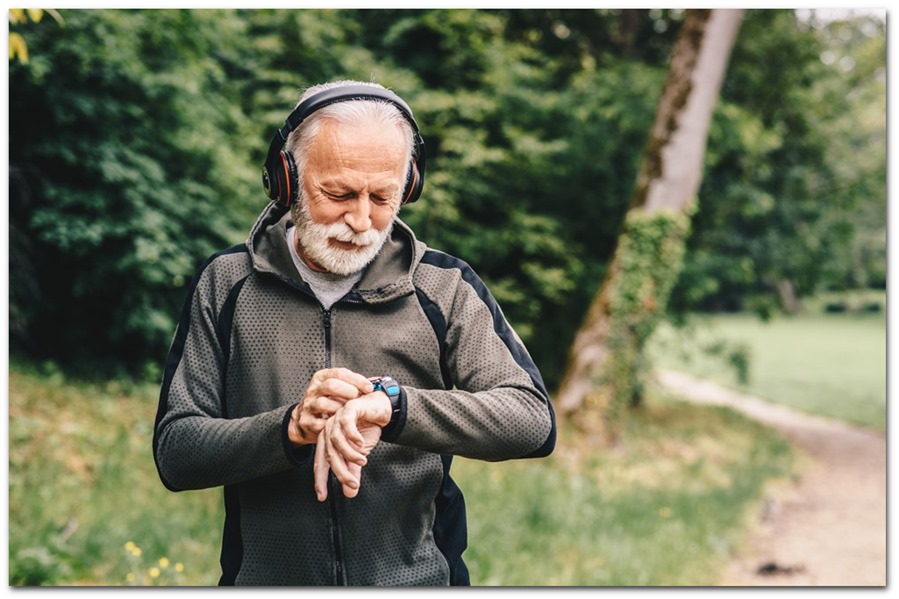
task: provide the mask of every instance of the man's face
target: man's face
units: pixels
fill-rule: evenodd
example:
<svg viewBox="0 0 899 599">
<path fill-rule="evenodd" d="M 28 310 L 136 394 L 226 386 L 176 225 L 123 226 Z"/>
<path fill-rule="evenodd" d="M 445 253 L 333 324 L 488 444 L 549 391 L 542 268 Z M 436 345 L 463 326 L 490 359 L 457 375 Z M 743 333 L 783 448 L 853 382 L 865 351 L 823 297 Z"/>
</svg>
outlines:
<svg viewBox="0 0 899 599">
<path fill-rule="evenodd" d="M 377 254 L 389 235 L 401 201 L 406 163 L 405 147 L 400 129 L 393 126 L 377 124 L 353 127 L 326 119 L 312 142 L 303 174 L 298 209 L 294 213 L 298 233 L 300 257 L 313 269 L 338 274 L 349 274 L 366 266 Z"/>
</svg>

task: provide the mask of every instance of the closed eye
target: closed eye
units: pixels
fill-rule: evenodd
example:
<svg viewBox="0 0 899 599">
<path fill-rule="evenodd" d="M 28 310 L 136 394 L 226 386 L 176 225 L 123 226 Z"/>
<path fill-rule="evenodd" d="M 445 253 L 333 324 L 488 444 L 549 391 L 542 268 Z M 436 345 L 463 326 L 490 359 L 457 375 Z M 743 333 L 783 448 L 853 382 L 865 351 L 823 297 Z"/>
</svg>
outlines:
<svg viewBox="0 0 899 599">
<path fill-rule="evenodd" d="M 347 191 L 348 192 L 338 191 L 330 191 L 325 189 L 321 189 L 321 192 L 327 197 L 332 200 L 337 201 L 344 201 L 352 199 L 355 197 L 355 193 Z"/>
</svg>

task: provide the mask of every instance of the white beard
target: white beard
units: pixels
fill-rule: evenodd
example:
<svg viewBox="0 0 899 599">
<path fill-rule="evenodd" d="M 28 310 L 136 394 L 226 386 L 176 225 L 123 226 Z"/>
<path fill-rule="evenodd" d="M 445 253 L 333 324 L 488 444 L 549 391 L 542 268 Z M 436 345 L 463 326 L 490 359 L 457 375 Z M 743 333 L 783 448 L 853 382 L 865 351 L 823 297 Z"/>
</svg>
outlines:
<svg viewBox="0 0 899 599">
<path fill-rule="evenodd" d="M 391 219 L 389 226 L 381 232 L 373 228 L 363 233 L 357 233 L 346 223 L 321 224 L 313 221 L 302 198 L 294 215 L 295 224 L 297 231 L 297 237 L 308 258 L 328 272 L 341 275 L 349 275 L 362 269 L 374 259 L 391 233 L 395 219 Z M 329 239 L 352 243 L 359 247 L 354 250 L 344 250 L 330 245 Z"/>
</svg>

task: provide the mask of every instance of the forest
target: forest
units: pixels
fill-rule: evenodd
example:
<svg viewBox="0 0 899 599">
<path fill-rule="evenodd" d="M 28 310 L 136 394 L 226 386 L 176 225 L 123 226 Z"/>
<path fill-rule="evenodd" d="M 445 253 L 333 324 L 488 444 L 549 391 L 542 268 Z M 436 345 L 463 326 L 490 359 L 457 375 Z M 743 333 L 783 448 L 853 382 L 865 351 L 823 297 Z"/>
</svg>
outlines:
<svg viewBox="0 0 899 599">
<path fill-rule="evenodd" d="M 339 77 L 376 80 L 400 94 L 413 108 L 428 148 L 428 174 L 423 199 L 400 215 L 428 245 L 463 257 L 480 273 L 535 358 L 551 388 L 558 385 L 571 341 L 604 274 L 621 228 L 679 24 L 683 10 L 541 9 L 539 10 L 61 10 L 36 22 L 25 13 L 9 27 L 27 43 L 27 59 L 11 58 L 9 66 L 10 352 L 91 372 L 128 372 L 157 377 L 191 276 L 212 252 L 244 240 L 256 214 L 266 205 L 258 174 L 271 135 L 308 85 Z M 796 312 L 804 299 L 825 291 L 886 287 L 885 24 L 874 17 L 826 22 L 788 10 L 749 10 L 744 17 L 715 112 L 683 271 L 671 295 L 668 311 L 675 320 L 694 312 Z"/>
</svg>

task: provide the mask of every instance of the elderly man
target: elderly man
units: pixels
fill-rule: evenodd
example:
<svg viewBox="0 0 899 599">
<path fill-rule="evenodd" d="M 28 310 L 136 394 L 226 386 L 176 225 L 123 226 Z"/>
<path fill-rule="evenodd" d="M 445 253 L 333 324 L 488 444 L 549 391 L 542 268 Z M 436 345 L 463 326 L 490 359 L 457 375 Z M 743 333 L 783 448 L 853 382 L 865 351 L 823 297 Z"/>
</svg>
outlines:
<svg viewBox="0 0 899 599">
<path fill-rule="evenodd" d="M 453 455 L 493 461 L 549 455 L 555 445 L 555 417 L 539 372 L 481 280 L 464 261 L 426 247 L 397 216 L 401 204 L 416 201 L 422 190 L 426 152 L 411 111 L 402 99 L 377 84 L 343 81 L 309 88 L 274 139 L 264 168 L 264 184 L 271 201 L 244 243 L 218 253 L 205 262 L 193 281 L 166 364 L 153 442 L 155 459 L 162 482 L 172 491 L 223 486 L 225 506 L 221 584 L 264 585 L 469 585 L 462 554 L 467 544 L 465 501 L 448 473 Z"/>
</svg>

